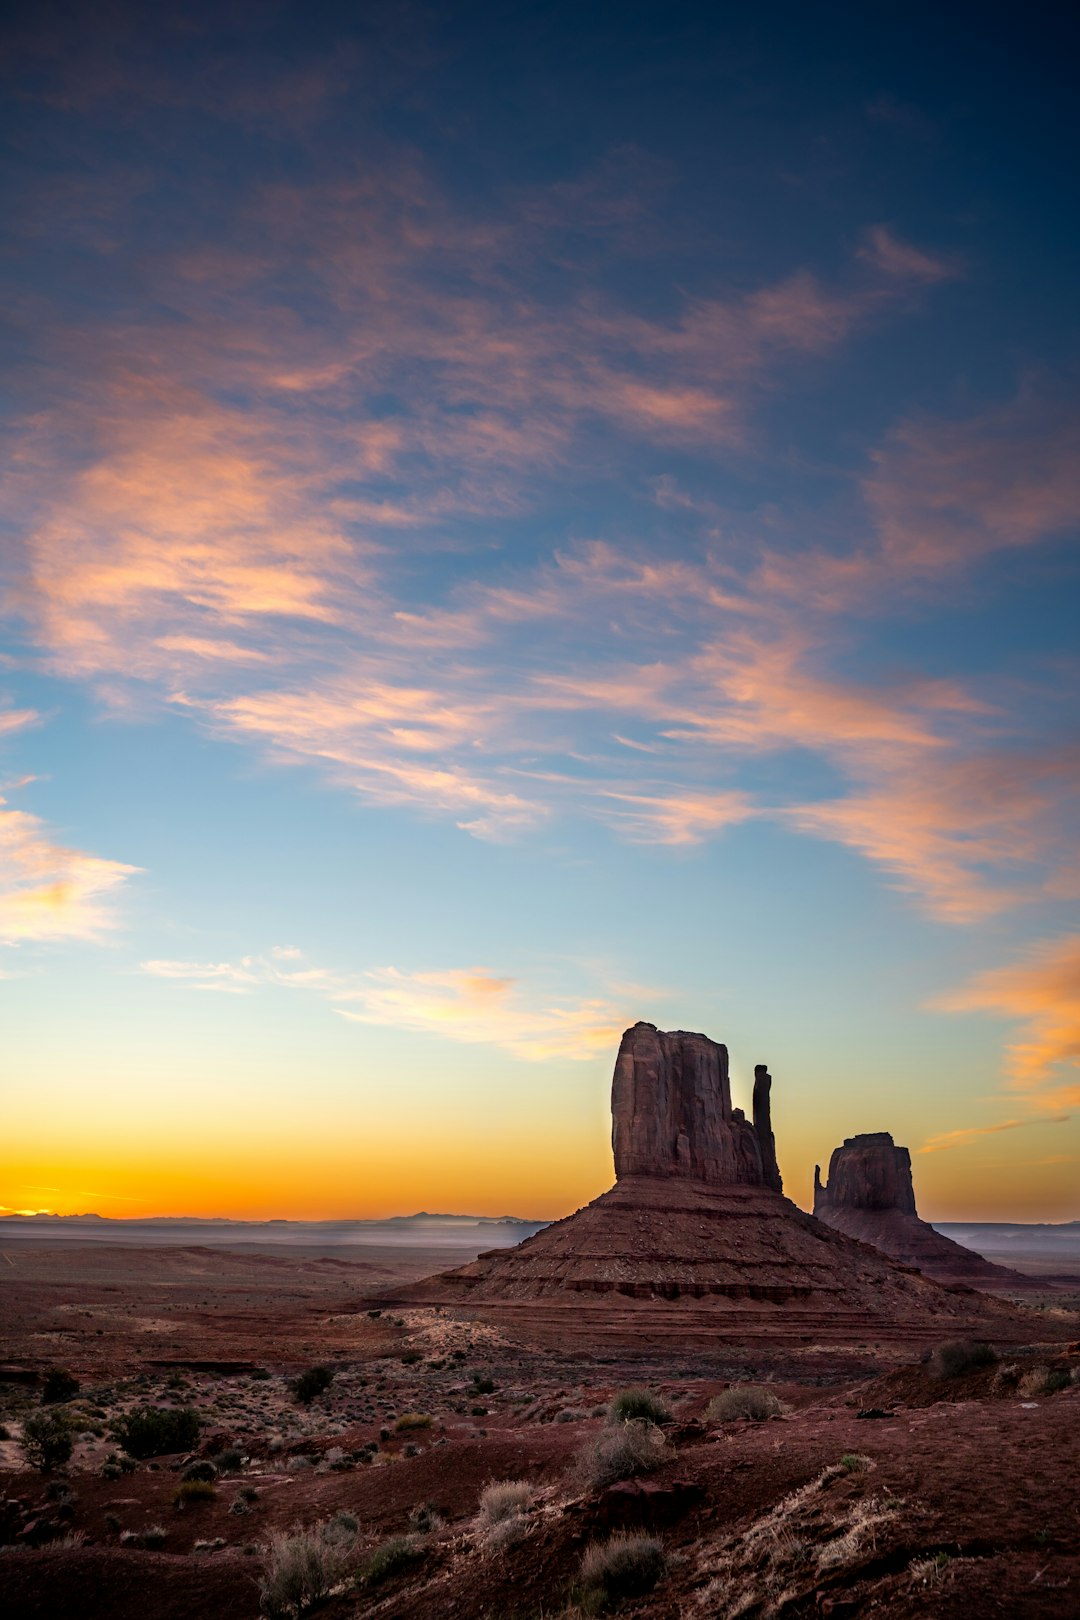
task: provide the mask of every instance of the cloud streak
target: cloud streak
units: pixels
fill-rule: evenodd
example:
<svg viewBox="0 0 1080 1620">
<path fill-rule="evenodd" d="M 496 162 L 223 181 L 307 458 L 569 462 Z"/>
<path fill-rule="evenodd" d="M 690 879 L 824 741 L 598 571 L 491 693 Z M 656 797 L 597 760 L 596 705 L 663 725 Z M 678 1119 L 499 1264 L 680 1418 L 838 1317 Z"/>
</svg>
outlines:
<svg viewBox="0 0 1080 1620">
<path fill-rule="evenodd" d="M 304 960 L 299 950 L 277 948 L 267 956 L 242 958 L 238 963 L 204 963 L 151 959 L 141 964 L 141 972 L 201 991 L 245 994 L 267 986 L 312 992 L 331 1004 L 335 1012 L 352 1022 L 392 1028 L 473 1045 L 492 1045 L 524 1061 L 585 1061 L 608 1051 L 631 1020 L 630 993 L 618 1001 L 609 995 L 587 998 L 539 997 L 511 977 L 498 975 L 485 967 L 405 971 L 390 966 L 347 975 L 311 966 L 281 966 Z"/>
<path fill-rule="evenodd" d="M 1018 1034 L 1006 1045 L 1006 1068 L 1013 1089 L 1024 1093 L 1040 1108 L 1080 1105 L 1080 1084 L 1068 1079 L 1068 1071 L 1080 1067 L 1080 934 L 1034 945 L 1014 963 L 978 975 L 970 983 L 936 1000 L 932 1005 L 949 1012 L 981 1011 L 1019 1024 Z"/>
</svg>

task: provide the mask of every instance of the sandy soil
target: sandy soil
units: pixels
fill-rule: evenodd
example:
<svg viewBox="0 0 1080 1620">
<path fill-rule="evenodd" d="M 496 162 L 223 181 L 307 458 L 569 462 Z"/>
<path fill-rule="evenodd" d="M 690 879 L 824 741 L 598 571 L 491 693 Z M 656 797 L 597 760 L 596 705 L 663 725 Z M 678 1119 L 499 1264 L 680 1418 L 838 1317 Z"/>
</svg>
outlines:
<svg viewBox="0 0 1080 1620">
<path fill-rule="evenodd" d="M 381 1616 L 418 1620 L 518 1620 L 608 1612 L 651 1620 L 745 1615 L 1070 1616 L 1080 1611 L 1080 1381 L 1080 1322 L 1052 1309 L 1029 1311 L 1030 1338 L 996 1364 L 941 1381 L 904 1346 L 740 1347 L 666 1335 L 661 1341 L 561 1346 L 553 1334 L 437 1310 L 381 1306 L 375 1294 L 421 1274 L 433 1257 L 410 1251 L 358 1259 L 82 1246 L 77 1253 L 35 1249 L 0 1269 L 5 1364 L 0 1380 L 0 1606 L 8 1620 L 144 1620 L 258 1616 L 266 1545 L 273 1532 L 328 1524 L 344 1512 L 338 1588 L 318 1611 L 333 1620 Z M 589 1486 L 579 1461 L 604 1428 L 606 1402 L 631 1384 L 654 1390 L 673 1414 L 648 1489 Z M 660 1537 L 667 1571 L 649 1594 L 604 1603 L 579 1583 L 584 1549 L 620 1528 Z M 18 1440 L 23 1420 L 40 1406 L 41 1378 L 50 1367 L 70 1368 L 83 1387 L 64 1408 L 79 1434 L 69 1466 L 48 1476 L 27 1469 Z M 131 1406 L 194 1407 L 203 1427 L 195 1452 L 134 1462 L 124 1458 L 109 1428 Z M 710 1423 L 707 1401 L 747 1373 L 767 1384 L 789 1409 L 767 1422 Z M 527 1480 L 529 1497 L 510 1545 L 493 1548 L 476 1517 L 485 1485 L 506 1478 Z M 387 1538 L 413 1535 L 413 1562 L 377 1586 L 364 1577 L 370 1558 Z M 178 1510 L 173 1497 L 193 1459 L 218 1457 L 211 1497 Z M 334 1369 L 331 1387 L 307 1407 L 296 1402 L 290 1380 L 313 1363 Z M 149 1526 L 165 1531 L 159 1548 L 139 1544 Z M 396 1427 L 409 1412 L 431 1419 L 425 1426 Z M 1045 1369 L 1064 1387 L 1045 1394 Z"/>
</svg>

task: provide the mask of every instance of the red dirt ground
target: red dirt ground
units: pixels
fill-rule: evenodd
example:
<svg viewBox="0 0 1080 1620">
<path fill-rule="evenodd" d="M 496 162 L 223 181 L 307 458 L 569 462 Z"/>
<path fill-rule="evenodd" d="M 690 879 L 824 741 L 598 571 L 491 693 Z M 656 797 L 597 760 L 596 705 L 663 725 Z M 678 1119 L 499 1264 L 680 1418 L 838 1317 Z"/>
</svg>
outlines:
<svg viewBox="0 0 1080 1620">
<path fill-rule="evenodd" d="M 380 1259 L 378 1276 L 351 1263 L 194 1250 L 120 1251 L 87 1246 L 78 1253 L 22 1252 L 2 1282 L 8 1383 L 0 1368 L 0 1419 L 13 1437 L 0 1444 L 0 1606 L 7 1620 L 256 1620 L 264 1545 L 271 1531 L 321 1524 L 343 1509 L 360 1522 L 343 1590 L 318 1611 L 330 1620 L 537 1620 L 597 1611 L 578 1589 L 582 1551 L 622 1521 L 658 1534 L 668 1555 L 667 1572 L 652 1592 L 611 1609 L 634 1620 L 733 1620 L 737 1614 L 930 1616 L 958 1620 L 985 1614 L 1057 1620 L 1080 1613 L 1080 1382 L 1048 1394 L 1024 1394 L 1037 1367 L 1080 1376 L 1080 1322 L 1046 1310 L 1028 1312 L 1029 1344 L 956 1380 L 936 1380 L 908 1349 L 867 1344 L 740 1348 L 697 1336 L 560 1349 L 550 1327 L 529 1337 L 524 1319 L 496 1326 L 430 1309 L 386 1309 L 368 1297 L 374 1285 L 416 1277 L 423 1258 Z M 234 1441 L 245 1461 L 216 1480 L 214 1500 L 178 1512 L 171 1503 L 186 1459 L 166 1456 L 119 1473 L 107 1427 L 126 1407 L 139 1403 L 193 1405 L 205 1423 L 200 1451 Z M 575 1460 L 604 1426 L 598 1411 L 620 1387 L 646 1384 L 672 1408 L 664 1463 L 647 1477 L 662 1489 L 639 1498 L 585 1486 Z M 69 1469 L 46 1478 L 25 1468 L 16 1439 L 23 1417 L 39 1404 L 39 1375 L 51 1365 L 71 1368 L 84 1386 L 68 1408 L 82 1429 Z M 484 1485 L 508 1477 L 528 1480 L 531 1498 L 517 1546 L 485 1551 L 475 1516 Z M 708 1424 L 707 1400 L 745 1372 L 766 1380 L 791 1410 L 767 1423 Z M 377 1588 L 363 1582 L 364 1561 L 385 1538 L 406 1533 L 413 1509 L 434 1506 L 443 1525 L 419 1535 L 417 1563 Z M 287 1378 L 316 1361 L 337 1369 L 331 1388 L 308 1408 L 296 1406 Z M 120 1534 L 164 1525 L 163 1551 L 120 1545 Z M 395 1432 L 394 1419 L 409 1410 L 431 1414 L 430 1428 Z M 247 1512 L 229 1511 L 242 1486 L 256 1492 Z M 29 1545 L 51 1526 L 75 1540 Z M 357 1455 L 375 1441 L 372 1462 Z"/>
</svg>

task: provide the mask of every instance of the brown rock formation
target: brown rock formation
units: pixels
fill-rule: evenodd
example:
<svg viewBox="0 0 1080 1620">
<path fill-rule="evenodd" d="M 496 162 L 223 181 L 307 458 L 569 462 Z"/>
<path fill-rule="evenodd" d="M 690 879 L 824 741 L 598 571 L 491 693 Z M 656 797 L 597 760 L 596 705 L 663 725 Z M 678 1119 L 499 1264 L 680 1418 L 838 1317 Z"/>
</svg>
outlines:
<svg viewBox="0 0 1080 1620">
<path fill-rule="evenodd" d="M 1005 1306 L 968 1291 L 958 1295 L 806 1214 L 782 1195 L 770 1117 L 771 1078 L 763 1065 L 755 1070 L 753 1123 L 731 1105 L 726 1048 L 697 1033 L 665 1032 L 639 1022 L 622 1038 L 611 1089 L 616 1186 L 577 1213 L 544 1229 L 514 1248 L 489 1251 L 469 1265 L 394 1293 L 397 1301 L 459 1306 L 510 1327 L 562 1343 L 628 1340 L 678 1348 L 725 1339 L 747 1345 L 932 1341 L 963 1329 L 1025 1337 L 1030 1327 Z"/>
<path fill-rule="evenodd" d="M 781 1187 L 771 1127 L 769 1093 L 771 1079 L 763 1065 L 755 1070 L 753 1125 L 731 1102 L 727 1048 L 698 1033 L 662 1032 L 641 1021 L 623 1034 L 612 1084 L 612 1143 L 617 1179 L 637 1175 L 689 1178 L 717 1184 Z"/>
<path fill-rule="evenodd" d="M 815 1165 L 814 1214 L 825 1219 L 825 1211 L 847 1208 L 868 1211 L 894 1210 L 916 1216 L 910 1154 L 907 1148 L 895 1146 L 889 1133 L 879 1132 L 860 1135 L 846 1140 L 831 1156 L 828 1185 L 823 1186 L 820 1179 L 820 1167 Z"/>
<path fill-rule="evenodd" d="M 827 1184 L 822 1185 L 819 1166 L 815 1166 L 814 1215 L 835 1230 L 874 1246 L 885 1254 L 943 1283 L 1014 1289 L 1033 1286 L 1032 1279 L 995 1264 L 941 1234 L 917 1215 L 909 1150 L 895 1145 L 889 1132 L 875 1132 L 849 1138 L 831 1154 Z"/>
</svg>

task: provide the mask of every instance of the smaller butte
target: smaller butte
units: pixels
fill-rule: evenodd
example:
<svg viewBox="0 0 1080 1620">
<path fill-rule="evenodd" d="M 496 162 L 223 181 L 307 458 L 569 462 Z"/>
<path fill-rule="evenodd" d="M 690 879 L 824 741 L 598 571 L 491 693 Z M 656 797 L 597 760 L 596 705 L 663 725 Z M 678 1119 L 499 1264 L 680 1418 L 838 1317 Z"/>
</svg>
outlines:
<svg viewBox="0 0 1080 1620">
<path fill-rule="evenodd" d="M 830 1227 L 859 1240 L 945 1284 L 1015 1290 L 1035 1287 L 1033 1279 L 994 1263 L 941 1234 L 917 1215 L 910 1154 L 906 1147 L 896 1146 L 890 1133 L 877 1131 L 848 1138 L 831 1155 L 827 1183 L 821 1184 L 820 1166 L 815 1166 L 814 1215 Z"/>
<path fill-rule="evenodd" d="M 623 1034 L 612 1082 L 612 1139 L 616 1185 L 582 1209 L 511 1248 L 488 1251 L 465 1267 L 411 1285 L 392 1296 L 396 1302 L 458 1307 L 530 1337 L 569 1346 L 620 1343 L 680 1353 L 725 1342 L 764 1347 L 933 1342 L 962 1330 L 1015 1339 L 1030 1336 L 1030 1325 L 1014 1307 L 966 1289 L 960 1295 L 797 1208 L 782 1192 L 770 1115 L 771 1078 L 764 1064 L 756 1067 L 751 1120 L 731 1102 L 727 1048 L 700 1033 L 661 1030 L 640 1021 Z"/>
</svg>

